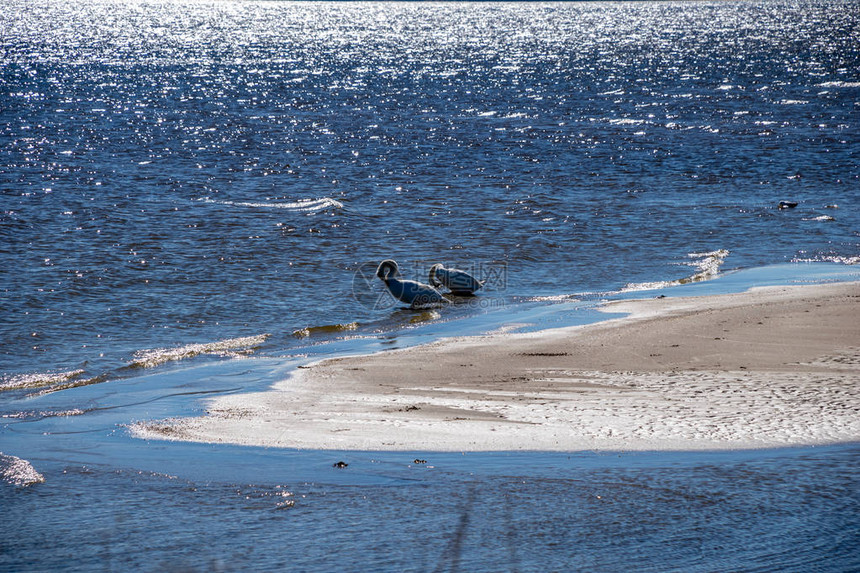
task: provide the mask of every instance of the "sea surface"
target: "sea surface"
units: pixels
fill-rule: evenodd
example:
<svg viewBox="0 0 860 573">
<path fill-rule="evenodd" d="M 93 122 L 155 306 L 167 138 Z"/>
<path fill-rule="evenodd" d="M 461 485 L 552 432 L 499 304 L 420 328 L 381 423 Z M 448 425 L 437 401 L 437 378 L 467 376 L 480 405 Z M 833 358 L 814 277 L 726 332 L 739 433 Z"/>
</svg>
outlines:
<svg viewBox="0 0 860 573">
<path fill-rule="evenodd" d="M 411 453 L 288 451 L 138 440 L 127 429 L 136 422 L 203 413 L 209 396 L 265 389 L 299 365 L 327 356 L 400 347 L 448 336 L 598 321 L 597 304 L 610 298 L 735 292 L 759 285 L 858 280 L 860 265 L 860 1 L 498 3 L 0 0 L 0 510 L 0 570 L 595 571 L 860 570 L 860 444 L 756 452 L 684 453 L 459 454 Z M 402 308 L 373 276 L 379 261 L 394 258 L 406 277 L 425 281 L 432 263 L 464 268 L 487 282 L 478 295 L 423 313 Z"/>
</svg>

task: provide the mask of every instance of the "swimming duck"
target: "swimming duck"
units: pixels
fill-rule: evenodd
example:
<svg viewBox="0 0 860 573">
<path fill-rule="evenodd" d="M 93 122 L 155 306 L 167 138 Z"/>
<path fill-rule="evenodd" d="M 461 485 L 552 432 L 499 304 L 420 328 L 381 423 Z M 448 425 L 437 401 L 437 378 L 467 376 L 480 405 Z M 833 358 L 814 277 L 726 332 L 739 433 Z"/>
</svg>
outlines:
<svg viewBox="0 0 860 573">
<path fill-rule="evenodd" d="M 418 308 L 441 304 L 447 301 L 440 292 L 431 286 L 415 281 L 402 279 L 396 262 L 392 260 L 383 260 L 378 267 L 376 274 L 386 285 L 389 291 L 394 297 L 407 304 L 412 308 Z"/>
<path fill-rule="evenodd" d="M 464 271 L 457 269 L 445 269 L 442 264 L 436 264 L 431 267 L 429 274 L 429 280 L 430 284 L 437 288 L 444 286 L 451 290 L 452 294 L 459 296 L 467 296 L 472 294 L 483 286 L 483 281 L 480 281 L 470 274 Z"/>
</svg>

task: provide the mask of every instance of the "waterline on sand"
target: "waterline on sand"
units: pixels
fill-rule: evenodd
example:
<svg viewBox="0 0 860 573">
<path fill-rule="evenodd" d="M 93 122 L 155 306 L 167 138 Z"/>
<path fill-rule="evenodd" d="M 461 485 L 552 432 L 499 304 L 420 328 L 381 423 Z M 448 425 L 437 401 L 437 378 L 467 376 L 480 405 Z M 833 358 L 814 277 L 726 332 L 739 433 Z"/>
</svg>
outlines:
<svg viewBox="0 0 860 573">
<path fill-rule="evenodd" d="M 137 424 L 132 431 L 140 437 L 235 443 L 249 445 L 318 449 L 478 451 L 535 450 L 551 451 L 736 449 L 845 442 L 860 440 L 858 369 L 860 358 L 860 283 L 760 288 L 732 295 L 620 301 L 606 305 L 606 311 L 629 313 L 628 317 L 590 325 L 524 333 L 449 339 L 422 346 L 364 356 L 329 359 L 305 368 L 263 393 L 226 395 L 211 402 L 205 417 Z"/>
</svg>

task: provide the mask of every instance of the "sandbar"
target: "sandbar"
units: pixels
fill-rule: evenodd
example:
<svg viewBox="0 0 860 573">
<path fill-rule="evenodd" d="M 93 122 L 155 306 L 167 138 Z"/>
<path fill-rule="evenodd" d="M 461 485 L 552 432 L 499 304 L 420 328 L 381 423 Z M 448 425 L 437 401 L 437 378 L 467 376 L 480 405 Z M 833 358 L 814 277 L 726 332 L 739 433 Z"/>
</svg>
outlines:
<svg viewBox="0 0 860 573">
<path fill-rule="evenodd" d="M 860 441 L 860 282 L 754 288 L 744 293 L 711 296 L 647 298 L 606 303 L 601 310 L 628 314 L 593 324 L 527 333 L 513 333 L 445 339 L 426 345 L 368 355 L 328 359 L 300 368 L 265 392 L 230 395 L 211 400 L 205 416 L 146 422 L 132 428 L 139 437 L 305 449 L 385 451 L 478 451 L 695 450 L 750 449 Z"/>
</svg>

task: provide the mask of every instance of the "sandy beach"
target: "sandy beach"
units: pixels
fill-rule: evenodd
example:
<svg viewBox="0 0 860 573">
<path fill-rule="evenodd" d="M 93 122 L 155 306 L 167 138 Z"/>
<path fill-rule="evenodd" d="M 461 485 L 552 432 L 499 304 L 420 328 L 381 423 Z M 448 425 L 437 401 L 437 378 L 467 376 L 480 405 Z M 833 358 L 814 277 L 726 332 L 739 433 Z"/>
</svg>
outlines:
<svg viewBox="0 0 860 573">
<path fill-rule="evenodd" d="M 630 314 L 595 324 L 530 333 L 446 339 L 429 345 L 368 355 L 327 360 L 302 368 L 266 392 L 225 396 L 212 401 L 206 416 L 138 424 L 133 430 L 139 437 L 243 444 L 274 447 L 351 450 L 482 451 L 681 450 L 756 448 L 860 441 L 860 282 L 831 284 L 759 288 L 740 294 L 683 298 L 654 298 L 605 304 L 605 312 Z"/>
</svg>

